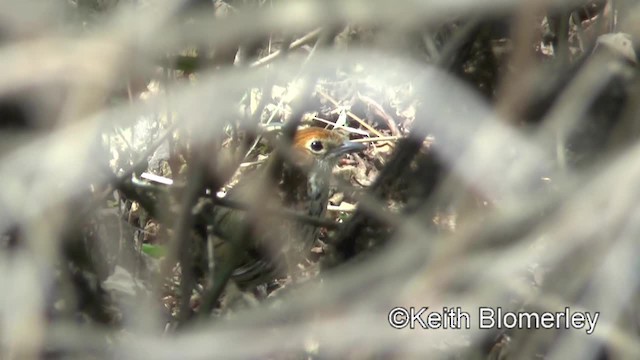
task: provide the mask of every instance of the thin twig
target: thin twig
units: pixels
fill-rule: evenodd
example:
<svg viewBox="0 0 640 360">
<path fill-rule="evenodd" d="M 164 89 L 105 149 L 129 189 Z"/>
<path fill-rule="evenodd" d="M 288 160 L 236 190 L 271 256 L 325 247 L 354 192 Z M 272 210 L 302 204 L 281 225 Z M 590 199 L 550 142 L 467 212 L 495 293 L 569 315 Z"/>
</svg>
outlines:
<svg viewBox="0 0 640 360">
<path fill-rule="evenodd" d="M 263 209 L 262 215 L 268 217 L 283 217 L 288 219 L 315 226 L 322 227 L 329 229 L 336 229 L 341 225 L 328 219 L 310 216 L 285 208 L 276 208 L 268 207 Z M 212 199 L 216 206 L 221 206 L 235 209 L 243 211 L 248 211 L 253 207 L 250 205 L 245 203 L 223 198 L 216 197 L 215 199 Z"/>
<path fill-rule="evenodd" d="M 363 95 L 358 92 L 357 95 L 358 99 L 363 102 L 372 110 L 379 116 L 384 119 L 388 126 L 391 131 L 392 135 L 399 136 L 400 132 L 392 116 L 389 115 L 380 104 L 370 97 Z"/>
<path fill-rule="evenodd" d="M 288 50 L 293 50 L 298 48 L 306 44 L 316 38 L 321 32 L 321 28 L 317 28 L 300 38 L 294 41 L 289 45 Z M 279 56 L 282 51 L 278 50 L 262 58 L 257 60 L 249 65 L 249 67 L 255 67 L 262 66 L 271 62 Z"/>
<path fill-rule="evenodd" d="M 364 127 L 372 133 L 379 137 L 383 137 L 385 135 L 380 132 L 368 124 L 362 119 L 357 116 L 350 111 L 346 111 L 347 115 L 356 121 L 362 126 Z M 323 97 L 330 102 L 337 108 L 341 105 L 331 96 L 320 89 L 315 90 Z"/>
</svg>

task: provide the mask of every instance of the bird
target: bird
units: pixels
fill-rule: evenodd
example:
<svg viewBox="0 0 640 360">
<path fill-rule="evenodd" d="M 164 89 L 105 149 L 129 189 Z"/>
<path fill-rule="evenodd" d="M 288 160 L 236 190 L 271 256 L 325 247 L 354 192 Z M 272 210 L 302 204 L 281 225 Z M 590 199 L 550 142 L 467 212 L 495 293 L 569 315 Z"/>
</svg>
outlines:
<svg viewBox="0 0 640 360">
<path fill-rule="evenodd" d="M 366 144 L 351 141 L 338 131 L 315 127 L 298 129 L 291 143 L 291 151 L 284 152 L 285 159 L 280 169 L 276 169 L 275 157 L 258 169 L 255 174 L 246 175 L 224 197 L 248 205 L 248 209 L 243 210 L 219 207 L 214 210 L 213 225 L 216 235 L 213 245 L 215 267 L 233 269 L 230 276 L 239 288 L 244 289 L 267 283 L 284 275 L 308 253 L 317 237 L 319 228 L 309 223 L 264 213 L 270 211 L 286 209 L 307 217 L 320 218 L 325 216 L 329 195 L 329 185 L 332 169 L 344 155 L 365 150 Z"/>
</svg>

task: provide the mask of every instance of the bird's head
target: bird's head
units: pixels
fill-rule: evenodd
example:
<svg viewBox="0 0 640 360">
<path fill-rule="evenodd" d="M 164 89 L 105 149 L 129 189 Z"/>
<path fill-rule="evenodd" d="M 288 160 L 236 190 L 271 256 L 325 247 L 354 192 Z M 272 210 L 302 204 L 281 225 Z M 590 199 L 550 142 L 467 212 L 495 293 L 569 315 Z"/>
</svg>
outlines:
<svg viewBox="0 0 640 360">
<path fill-rule="evenodd" d="M 350 141 L 339 132 L 316 127 L 311 127 L 298 130 L 294 138 L 293 143 L 294 154 L 296 161 L 299 165 L 312 165 L 314 161 L 319 162 L 332 164 L 336 161 L 343 155 L 364 150 L 367 145 Z"/>
</svg>

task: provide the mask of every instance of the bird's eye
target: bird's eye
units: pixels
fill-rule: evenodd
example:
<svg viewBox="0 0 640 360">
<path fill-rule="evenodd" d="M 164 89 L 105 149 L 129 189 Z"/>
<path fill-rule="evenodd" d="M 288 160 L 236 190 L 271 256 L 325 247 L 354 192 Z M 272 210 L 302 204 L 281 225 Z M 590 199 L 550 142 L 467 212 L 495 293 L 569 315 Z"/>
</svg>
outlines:
<svg viewBox="0 0 640 360">
<path fill-rule="evenodd" d="M 310 147 L 314 152 L 318 152 L 322 151 L 324 147 L 322 142 L 317 140 L 315 140 L 310 143 Z"/>
</svg>

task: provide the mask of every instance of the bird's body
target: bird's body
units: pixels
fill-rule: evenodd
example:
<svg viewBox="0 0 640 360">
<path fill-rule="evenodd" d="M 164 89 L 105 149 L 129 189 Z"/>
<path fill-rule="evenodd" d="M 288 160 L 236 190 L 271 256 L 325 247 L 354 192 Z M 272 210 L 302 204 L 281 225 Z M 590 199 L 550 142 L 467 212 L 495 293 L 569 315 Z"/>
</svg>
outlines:
<svg viewBox="0 0 640 360">
<path fill-rule="evenodd" d="M 246 176 L 228 193 L 227 197 L 247 205 L 247 212 L 234 209 L 218 209 L 215 214 L 215 223 L 221 235 L 215 245 L 214 251 L 216 262 L 233 268 L 232 279 L 242 287 L 258 285 L 288 272 L 288 266 L 293 266 L 310 250 L 317 236 L 318 228 L 311 224 L 269 213 L 278 210 L 292 210 L 301 215 L 317 218 L 324 216 L 329 196 L 329 182 L 332 168 L 343 154 L 363 149 L 363 145 L 350 142 L 337 132 L 313 127 L 299 130 L 293 140 L 291 150 L 283 166 L 274 173 L 275 164 L 271 162 L 258 169 L 250 176 Z"/>
</svg>

